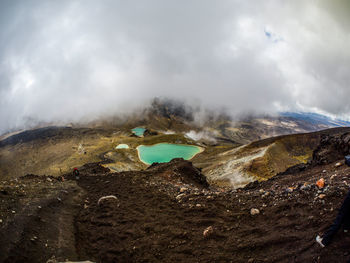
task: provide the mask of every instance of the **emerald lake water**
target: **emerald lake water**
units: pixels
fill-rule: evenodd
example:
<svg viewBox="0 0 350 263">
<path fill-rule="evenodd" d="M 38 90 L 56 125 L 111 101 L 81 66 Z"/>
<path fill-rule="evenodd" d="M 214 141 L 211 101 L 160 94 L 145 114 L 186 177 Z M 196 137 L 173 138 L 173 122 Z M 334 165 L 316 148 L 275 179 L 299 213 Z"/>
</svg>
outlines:
<svg viewBox="0 0 350 263">
<path fill-rule="evenodd" d="M 144 132 L 146 131 L 146 129 L 141 127 L 137 127 L 133 129 L 132 130 L 132 131 L 135 135 L 140 137 L 143 136 Z"/>
<path fill-rule="evenodd" d="M 194 156 L 202 151 L 201 147 L 190 145 L 181 145 L 165 143 L 161 143 L 150 146 L 141 145 L 137 147 L 139 155 L 140 160 L 145 163 L 150 165 L 155 162 L 163 163 L 168 162 L 175 158 L 182 158 L 188 160 L 194 157 Z"/>
</svg>

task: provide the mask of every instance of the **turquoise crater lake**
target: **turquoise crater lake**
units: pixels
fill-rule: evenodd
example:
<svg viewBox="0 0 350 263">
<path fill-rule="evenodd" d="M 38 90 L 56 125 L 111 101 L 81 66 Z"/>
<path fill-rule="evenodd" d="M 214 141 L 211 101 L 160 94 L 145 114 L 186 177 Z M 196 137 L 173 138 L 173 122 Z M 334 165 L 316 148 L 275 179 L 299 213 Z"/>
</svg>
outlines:
<svg viewBox="0 0 350 263">
<path fill-rule="evenodd" d="M 137 147 L 138 152 L 140 160 L 145 163 L 149 165 L 155 162 L 162 163 L 168 162 L 175 158 L 182 158 L 186 160 L 190 160 L 192 158 L 197 154 L 203 151 L 201 147 L 190 145 L 183 145 L 164 143 L 161 143 L 149 146 L 141 145 Z"/>
<path fill-rule="evenodd" d="M 141 127 L 137 127 L 133 129 L 132 130 L 132 131 L 135 135 L 139 137 L 143 136 L 143 135 L 146 130 L 146 129 Z"/>
</svg>

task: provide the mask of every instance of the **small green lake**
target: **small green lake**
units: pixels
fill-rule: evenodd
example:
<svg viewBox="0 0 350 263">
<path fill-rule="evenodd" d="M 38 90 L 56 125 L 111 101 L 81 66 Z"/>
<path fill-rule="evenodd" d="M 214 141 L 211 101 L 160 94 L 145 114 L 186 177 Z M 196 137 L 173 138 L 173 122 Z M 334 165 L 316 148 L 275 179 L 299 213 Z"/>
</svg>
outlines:
<svg viewBox="0 0 350 263">
<path fill-rule="evenodd" d="M 129 146 L 126 144 L 118 144 L 120 145 L 116 146 L 116 149 L 129 149 Z"/>
<path fill-rule="evenodd" d="M 161 143 L 149 146 L 141 145 L 137 147 L 138 152 L 140 160 L 145 163 L 149 165 L 155 162 L 162 163 L 168 162 L 175 158 L 182 158 L 186 160 L 189 160 L 202 151 L 201 147 L 190 145 L 183 145 L 164 143 Z"/>
<path fill-rule="evenodd" d="M 132 128 L 132 132 L 137 136 L 142 137 L 144 133 L 146 130 L 146 129 L 141 127 L 137 127 L 133 129 Z"/>
</svg>

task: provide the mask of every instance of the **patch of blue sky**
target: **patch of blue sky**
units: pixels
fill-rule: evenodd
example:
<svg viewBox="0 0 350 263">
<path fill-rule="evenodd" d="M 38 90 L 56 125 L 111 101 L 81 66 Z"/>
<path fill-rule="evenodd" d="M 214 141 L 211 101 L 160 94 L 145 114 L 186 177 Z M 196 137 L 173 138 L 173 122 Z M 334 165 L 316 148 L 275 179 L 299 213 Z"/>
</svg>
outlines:
<svg viewBox="0 0 350 263">
<path fill-rule="evenodd" d="M 284 39 L 276 34 L 265 28 L 264 31 L 265 36 L 274 43 L 278 43 L 279 42 L 284 41 Z"/>
<path fill-rule="evenodd" d="M 265 29 L 264 32 L 266 37 L 270 39 L 272 36 L 270 32 Z"/>
</svg>

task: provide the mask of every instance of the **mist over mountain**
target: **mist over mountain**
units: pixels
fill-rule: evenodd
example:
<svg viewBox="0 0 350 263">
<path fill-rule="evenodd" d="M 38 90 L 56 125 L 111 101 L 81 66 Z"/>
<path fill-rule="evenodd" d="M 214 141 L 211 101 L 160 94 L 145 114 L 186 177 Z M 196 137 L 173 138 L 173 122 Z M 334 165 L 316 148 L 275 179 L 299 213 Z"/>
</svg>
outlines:
<svg viewBox="0 0 350 263">
<path fill-rule="evenodd" d="M 224 109 L 230 117 L 254 112 L 260 114 L 290 111 L 316 112 L 348 120 L 350 91 L 348 87 L 350 72 L 349 3 L 345 1 L 264 1 L 258 2 L 236 1 L 166 1 L 154 0 L 145 2 L 131 1 L 34 1 L 0 1 L 0 133 L 34 126 L 43 123 L 63 123 L 89 121 L 118 114 L 123 115 L 147 106 L 153 97 L 166 97 L 183 100 L 188 104 L 215 110 Z"/>
</svg>

